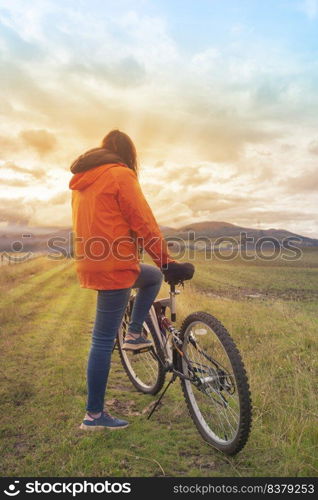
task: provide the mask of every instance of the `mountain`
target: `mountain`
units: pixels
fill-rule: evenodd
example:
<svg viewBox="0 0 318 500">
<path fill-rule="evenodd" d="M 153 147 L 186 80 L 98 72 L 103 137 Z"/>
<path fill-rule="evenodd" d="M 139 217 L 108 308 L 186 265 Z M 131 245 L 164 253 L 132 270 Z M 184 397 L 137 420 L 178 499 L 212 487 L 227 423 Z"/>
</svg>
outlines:
<svg viewBox="0 0 318 500">
<path fill-rule="evenodd" d="M 276 229 L 272 228 L 264 230 L 240 226 L 222 221 L 203 221 L 185 225 L 178 228 L 173 228 L 169 226 L 160 226 L 161 231 L 167 240 L 177 237 L 187 241 L 201 237 L 206 237 L 213 241 L 219 238 L 234 238 L 240 242 L 240 233 L 246 233 L 248 238 L 254 238 L 254 242 L 260 238 L 274 238 L 280 242 L 286 238 L 291 239 L 300 238 L 299 246 L 318 246 L 318 239 L 309 238 L 283 229 Z M 30 251 L 35 252 L 45 252 L 55 253 L 63 251 L 67 256 L 70 252 L 70 244 L 71 228 L 59 227 L 41 227 L 11 226 L 0 228 L 0 252 L 8 251 L 6 252 L 19 251 L 26 252 Z"/>
<path fill-rule="evenodd" d="M 12 226 L 11 225 L 4 228 L 0 228 L 0 252 L 42 252 L 57 253 L 57 247 L 63 250 L 64 254 L 69 253 L 70 243 L 71 228 L 47 227 Z"/>
<path fill-rule="evenodd" d="M 255 242 L 260 238 L 274 238 L 280 242 L 287 238 L 291 240 L 297 238 L 301 240 L 299 244 L 303 246 L 318 246 L 318 239 L 310 238 L 282 229 L 276 229 L 272 228 L 268 229 L 258 229 L 245 227 L 222 221 L 202 221 L 185 225 L 178 228 L 167 227 L 169 228 L 161 227 L 162 232 L 167 239 L 175 237 L 186 240 L 191 240 L 202 237 L 208 238 L 212 240 L 225 237 L 234 238 L 239 241 L 242 233 L 246 233 L 247 238 L 253 238 Z"/>
</svg>

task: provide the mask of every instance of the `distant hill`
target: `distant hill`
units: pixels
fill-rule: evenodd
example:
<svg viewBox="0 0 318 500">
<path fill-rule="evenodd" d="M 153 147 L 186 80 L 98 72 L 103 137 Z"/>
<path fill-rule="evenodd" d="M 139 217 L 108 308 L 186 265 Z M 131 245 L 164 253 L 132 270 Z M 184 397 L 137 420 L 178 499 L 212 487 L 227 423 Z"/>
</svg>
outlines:
<svg viewBox="0 0 318 500">
<path fill-rule="evenodd" d="M 272 228 L 264 230 L 249 228 L 221 221 L 203 221 L 182 226 L 178 228 L 174 228 L 167 226 L 160 226 L 161 231 L 167 240 L 176 237 L 181 238 L 186 241 L 193 239 L 191 235 L 195 238 L 206 237 L 213 241 L 221 237 L 229 237 L 234 238 L 239 241 L 241 233 L 246 233 L 247 237 L 252 237 L 255 241 L 261 237 L 276 238 L 279 242 L 287 238 L 291 239 L 298 238 L 301 240 L 299 245 L 304 246 L 318 246 L 318 239 L 309 238 L 283 229 L 276 229 Z M 19 251 L 48 252 L 46 251 L 54 252 L 53 243 L 53 239 L 55 247 L 63 248 L 68 253 L 70 249 L 70 242 L 71 228 L 51 227 L 43 227 L 13 226 L 11 225 L 4 228 L 0 228 L 0 252 L 6 251 L 11 252 L 14 250 Z M 22 242 L 23 248 L 20 247 Z"/>
<path fill-rule="evenodd" d="M 71 228 L 48 227 L 11 226 L 13 225 L 0 229 L 0 252 L 20 252 L 41 252 L 45 253 L 50 252 L 54 252 L 54 246 L 57 247 L 63 248 L 65 252 L 69 252 L 70 246 L 70 242 Z"/>
<path fill-rule="evenodd" d="M 268 229 L 258 229 L 245 227 L 222 221 L 201 221 L 176 228 L 166 227 L 161 227 L 162 232 L 167 239 L 175 237 L 181 238 L 185 240 L 202 237 L 206 237 L 212 240 L 223 237 L 229 237 L 234 238 L 239 241 L 241 233 L 246 233 L 248 238 L 254 238 L 254 241 L 262 237 L 271 238 L 275 238 L 280 242 L 287 238 L 292 240 L 297 238 L 301 240 L 298 244 L 305 246 L 318 246 L 318 239 L 309 238 L 283 229 L 276 229 L 272 228 Z"/>
</svg>

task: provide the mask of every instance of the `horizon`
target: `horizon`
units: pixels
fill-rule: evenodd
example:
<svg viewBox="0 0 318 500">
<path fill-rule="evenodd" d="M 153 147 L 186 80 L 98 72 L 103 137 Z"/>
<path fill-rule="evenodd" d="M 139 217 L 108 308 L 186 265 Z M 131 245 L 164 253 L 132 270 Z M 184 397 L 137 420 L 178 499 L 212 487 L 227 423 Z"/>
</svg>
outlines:
<svg viewBox="0 0 318 500">
<path fill-rule="evenodd" d="M 220 223 L 229 224 L 246 229 L 257 231 L 268 231 L 272 230 L 281 231 L 286 231 L 286 232 L 290 231 L 282 227 L 274 227 L 258 228 L 250 226 L 239 226 L 232 223 L 228 223 L 227 221 L 207 220 L 202 220 L 200 221 L 192 222 L 176 227 L 164 225 L 158 222 L 158 224 L 161 230 L 168 229 L 176 230 L 177 231 L 194 224 L 207 223 Z M 35 226 L 7 224 L 5 227 L 0 221 L 0 233 L 7 228 L 14 230 L 21 228 L 24 230 L 32 229 L 37 230 L 53 231 L 68 230 L 72 230 L 72 225 L 64 226 L 60 225 L 46 225 L 33 225 Z M 303 233 L 294 233 L 300 236 L 318 240 L 318 236 L 308 236 Z M 292 231 L 289 232 L 293 233 Z"/>
<path fill-rule="evenodd" d="M 72 0 L 0 1 L 0 57 L 4 70 L 0 84 L 1 94 L 0 151 L 1 181 L 4 188 L 0 201 L 0 224 L 24 224 L 30 227 L 69 227 L 71 223 L 71 194 L 68 188 L 70 177 L 69 166 L 76 156 L 97 145 L 109 130 L 118 128 L 128 133 L 136 144 L 141 166 L 140 178 L 142 189 L 160 225 L 175 228 L 209 220 L 258 229 L 282 229 L 311 238 L 318 238 L 317 199 L 318 181 L 317 162 L 318 154 L 317 83 L 318 79 L 317 50 L 318 0 L 219 1 L 159 0 L 91 0 L 88 11 L 83 3 Z"/>
</svg>

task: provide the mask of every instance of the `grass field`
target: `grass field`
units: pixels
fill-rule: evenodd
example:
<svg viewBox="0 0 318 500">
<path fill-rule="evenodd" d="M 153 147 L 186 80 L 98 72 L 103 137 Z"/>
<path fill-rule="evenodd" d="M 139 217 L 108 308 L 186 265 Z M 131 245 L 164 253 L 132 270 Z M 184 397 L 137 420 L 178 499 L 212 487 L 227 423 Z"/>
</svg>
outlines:
<svg viewBox="0 0 318 500">
<path fill-rule="evenodd" d="M 126 430 L 85 435 L 78 428 L 84 413 L 86 394 L 85 372 L 96 299 L 95 291 L 79 289 L 72 261 L 55 262 L 43 257 L 14 266 L 3 266 L 0 277 L 1 303 L 0 319 L 1 329 L 1 395 L 2 414 L 0 424 L 1 446 L 1 475 L 18 476 L 316 476 L 318 471 L 317 449 L 318 445 L 317 368 L 318 251 L 307 250 L 299 261 L 244 262 L 239 259 L 228 262 L 213 259 L 206 263 L 202 256 L 196 258 L 196 278 L 184 288 L 178 300 L 178 324 L 191 311 L 206 310 L 219 318 L 230 331 L 242 353 L 250 380 L 254 412 L 253 428 L 248 444 L 240 454 L 233 458 L 227 458 L 203 442 L 189 418 L 178 381 L 169 389 L 163 405 L 148 422 L 146 412 L 154 398 L 136 393 L 121 368 L 118 353 L 114 354 L 107 398 L 109 411 L 117 416 L 127 417 L 132 425 Z M 160 295 L 165 296 L 168 290 L 164 284 Z"/>
</svg>

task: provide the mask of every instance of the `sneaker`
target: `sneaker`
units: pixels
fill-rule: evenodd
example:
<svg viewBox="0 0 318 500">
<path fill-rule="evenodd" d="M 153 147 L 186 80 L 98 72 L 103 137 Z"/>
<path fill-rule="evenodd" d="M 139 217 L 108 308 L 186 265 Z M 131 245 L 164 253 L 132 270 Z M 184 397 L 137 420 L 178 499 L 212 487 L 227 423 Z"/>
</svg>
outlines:
<svg viewBox="0 0 318 500">
<path fill-rule="evenodd" d="M 112 429 L 118 429 L 125 428 L 130 424 L 126 421 L 113 417 L 104 411 L 102 411 L 101 416 L 97 418 L 92 417 L 93 420 L 84 419 L 81 425 L 80 424 L 80 429 L 85 430 L 99 430 L 107 428 Z"/>
<path fill-rule="evenodd" d="M 124 350 L 130 350 L 134 351 L 142 349 L 146 349 L 149 350 L 152 346 L 153 345 L 152 341 L 147 339 L 146 339 L 142 334 L 137 337 L 136 338 L 127 340 L 125 338 L 122 348 Z"/>
</svg>

